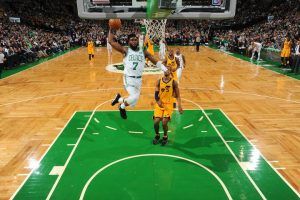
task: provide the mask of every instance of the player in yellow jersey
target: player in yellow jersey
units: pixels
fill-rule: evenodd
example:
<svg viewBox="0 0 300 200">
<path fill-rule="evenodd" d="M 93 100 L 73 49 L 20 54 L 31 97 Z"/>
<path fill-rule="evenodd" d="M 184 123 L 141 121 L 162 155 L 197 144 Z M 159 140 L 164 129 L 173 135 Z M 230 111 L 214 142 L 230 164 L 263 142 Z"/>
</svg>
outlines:
<svg viewBox="0 0 300 200">
<path fill-rule="evenodd" d="M 288 63 L 289 65 L 290 54 L 291 56 L 291 51 L 292 43 L 289 37 L 290 36 L 287 36 L 284 42 L 283 47 L 281 52 L 281 56 L 282 66 L 287 67 Z"/>
<path fill-rule="evenodd" d="M 168 71 L 164 72 L 164 76 L 160 79 L 157 81 L 156 85 L 155 94 L 155 98 L 156 102 L 154 110 L 154 126 L 155 134 L 156 134 L 153 140 L 154 145 L 160 143 L 159 125 L 162 120 L 162 123 L 164 134 L 163 138 L 161 142 L 163 146 L 167 144 L 168 140 L 168 122 L 170 121 L 173 111 L 173 107 L 174 97 L 176 97 L 178 105 L 178 109 L 181 115 L 183 111 L 181 104 L 181 99 L 178 84 L 173 78 L 171 74 L 169 69 Z"/>
<path fill-rule="evenodd" d="M 171 73 L 172 76 L 174 80 L 178 82 L 177 70 L 178 70 L 180 66 L 180 62 L 178 58 L 175 57 L 174 50 L 170 49 L 169 52 L 168 56 L 166 58 L 163 62 L 165 66 L 166 66 L 170 69 Z M 173 102 L 173 107 L 176 108 L 176 100 L 174 97 Z"/>
<path fill-rule="evenodd" d="M 147 34 L 145 41 L 145 45 L 147 48 L 147 50 L 151 56 L 154 56 L 154 46 L 153 42 L 149 37 Z M 151 62 L 147 57 L 146 62 L 146 63 L 149 67 L 150 66 L 150 62 Z"/>
<path fill-rule="evenodd" d="M 169 52 L 168 56 L 166 58 L 163 62 L 164 65 L 170 68 L 172 76 L 177 82 L 178 79 L 177 74 L 177 70 L 180 66 L 180 64 L 179 59 L 175 57 L 174 52 L 174 50 L 170 49 Z"/>
<path fill-rule="evenodd" d="M 89 40 L 87 43 L 87 47 L 89 58 L 90 61 L 93 57 L 94 59 L 94 43 L 90 37 Z"/>
</svg>

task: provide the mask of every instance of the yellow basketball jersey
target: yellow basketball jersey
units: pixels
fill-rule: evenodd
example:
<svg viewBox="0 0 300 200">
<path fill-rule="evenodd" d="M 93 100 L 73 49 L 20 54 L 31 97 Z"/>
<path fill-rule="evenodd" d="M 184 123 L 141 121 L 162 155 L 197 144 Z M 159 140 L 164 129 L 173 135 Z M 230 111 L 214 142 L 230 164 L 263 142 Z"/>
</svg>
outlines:
<svg viewBox="0 0 300 200">
<path fill-rule="evenodd" d="M 284 45 L 283 49 L 288 50 L 292 49 L 291 48 L 291 41 L 288 42 L 286 39 L 284 42 Z"/>
<path fill-rule="evenodd" d="M 168 55 L 167 57 L 167 66 L 171 68 L 173 78 L 176 80 L 177 80 L 177 74 L 175 70 L 174 72 L 172 71 L 177 69 L 177 65 L 175 55 L 173 59 L 170 59 Z"/>
<path fill-rule="evenodd" d="M 154 45 L 150 42 L 152 41 L 148 40 L 147 45 L 148 46 L 147 51 L 152 55 L 154 55 Z"/>
<path fill-rule="evenodd" d="M 94 45 L 92 41 L 89 41 L 88 44 L 88 51 L 92 51 L 94 47 Z"/>
<path fill-rule="evenodd" d="M 160 90 L 159 91 L 159 97 L 162 103 L 164 104 L 168 104 L 173 103 L 174 100 L 172 99 L 174 98 L 173 95 L 173 83 L 174 79 L 172 77 L 166 84 L 163 80 L 163 78 L 161 78 L 159 86 Z"/>
</svg>

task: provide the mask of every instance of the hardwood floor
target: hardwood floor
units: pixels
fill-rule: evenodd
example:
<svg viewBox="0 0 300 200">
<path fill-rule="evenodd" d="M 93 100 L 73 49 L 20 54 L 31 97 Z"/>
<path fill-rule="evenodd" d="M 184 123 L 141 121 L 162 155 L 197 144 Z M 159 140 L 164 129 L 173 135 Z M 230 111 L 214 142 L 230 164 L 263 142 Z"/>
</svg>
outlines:
<svg viewBox="0 0 300 200">
<path fill-rule="evenodd" d="M 0 199 L 8 199 L 14 193 L 30 171 L 28 167 L 33 160 L 39 160 L 75 111 L 82 110 L 92 110 L 98 105 L 114 97 L 117 91 L 126 94 L 122 84 L 122 74 L 108 72 L 105 68 L 108 63 L 108 58 L 106 48 L 97 48 L 94 62 L 89 62 L 85 47 L 71 52 L 10 77 L 0 80 L 0 195 Z M 221 108 L 246 136 L 269 161 L 276 161 L 271 163 L 286 179 L 299 193 L 300 190 L 300 82 L 296 80 L 241 60 L 209 48 L 202 47 L 200 52 L 195 52 L 193 47 L 180 47 L 188 62 L 180 84 L 183 101 L 183 108 L 188 109 L 197 108 L 190 100 L 200 105 L 205 109 L 212 108 Z M 154 83 L 161 75 L 144 75 L 141 96 L 137 106 L 133 109 L 151 109 L 154 101 Z M 113 63 L 122 61 L 121 53 L 113 52 Z M 105 103 L 100 109 L 118 109 L 111 107 L 109 103 Z"/>
</svg>

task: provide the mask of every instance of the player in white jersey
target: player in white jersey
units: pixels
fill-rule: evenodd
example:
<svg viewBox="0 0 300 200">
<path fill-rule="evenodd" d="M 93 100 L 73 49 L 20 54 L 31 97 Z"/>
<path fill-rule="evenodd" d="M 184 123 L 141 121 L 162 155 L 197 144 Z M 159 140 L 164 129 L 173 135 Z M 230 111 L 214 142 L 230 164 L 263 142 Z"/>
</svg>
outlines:
<svg viewBox="0 0 300 200">
<path fill-rule="evenodd" d="M 184 67 L 185 69 L 185 65 L 186 61 L 185 63 L 185 58 L 183 54 L 181 54 L 179 47 L 176 51 L 175 56 L 179 61 L 179 66 L 177 70 L 177 78 L 178 78 L 177 82 L 179 83 L 182 75 L 182 71 Z"/>
<path fill-rule="evenodd" d="M 108 55 L 111 56 L 112 54 L 112 47 L 109 43 L 108 38 L 107 39 L 107 47 Z"/>
<path fill-rule="evenodd" d="M 260 60 L 260 55 L 262 47 L 262 44 L 257 42 L 252 42 L 251 44 L 252 50 L 252 52 L 251 61 L 254 57 L 256 51 L 258 54 L 257 60 Z"/>
<path fill-rule="evenodd" d="M 127 119 L 127 116 L 125 108 L 127 106 L 131 106 L 131 107 L 135 106 L 138 100 L 140 95 L 140 91 L 142 83 L 142 77 L 143 71 L 145 64 L 145 58 L 147 58 L 158 67 L 165 71 L 169 70 L 160 62 L 156 59 L 146 50 L 139 48 L 138 37 L 134 34 L 128 35 L 128 48 L 122 46 L 115 40 L 114 35 L 110 29 L 108 38 L 110 43 L 113 48 L 123 54 L 124 58 L 123 60 L 124 64 L 124 75 L 123 79 L 124 83 L 124 86 L 127 91 L 129 95 L 127 98 L 121 97 L 122 96 L 118 93 L 115 98 L 111 103 L 112 107 L 113 106 L 118 103 L 120 103 L 119 108 L 121 117 L 124 119 Z"/>
<path fill-rule="evenodd" d="M 165 40 L 163 39 L 162 38 L 159 42 L 159 57 L 162 61 L 163 60 L 165 59 L 166 47 Z"/>
</svg>

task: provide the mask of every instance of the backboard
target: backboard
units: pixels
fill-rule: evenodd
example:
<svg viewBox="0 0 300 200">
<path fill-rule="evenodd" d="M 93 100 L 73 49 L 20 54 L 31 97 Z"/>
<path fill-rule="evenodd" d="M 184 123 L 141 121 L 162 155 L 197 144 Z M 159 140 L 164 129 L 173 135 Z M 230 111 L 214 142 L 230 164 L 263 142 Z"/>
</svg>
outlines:
<svg viewBox="0 0 300 200">
<path fill-rule="evenodd" d="M 113 18 L 128 19 L 161 19 L 165 18 L 170 19 L 220 19 L 233 18 L 235 14 L 236 4 L 236 0 L 77 0 L 78 15 L 82 18 L 87 19 L 109 19 Z"/>
</svg>

